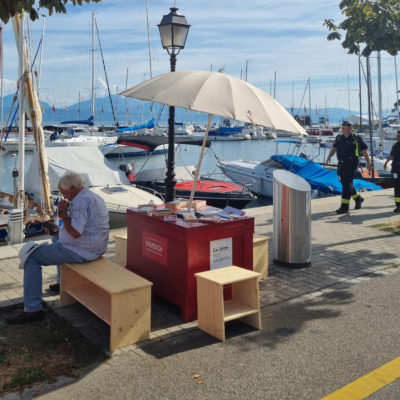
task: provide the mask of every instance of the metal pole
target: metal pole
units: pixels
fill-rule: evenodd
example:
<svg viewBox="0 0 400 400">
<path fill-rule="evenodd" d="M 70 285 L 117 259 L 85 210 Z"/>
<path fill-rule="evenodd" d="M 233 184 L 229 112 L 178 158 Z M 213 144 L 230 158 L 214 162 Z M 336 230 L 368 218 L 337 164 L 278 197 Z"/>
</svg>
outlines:
<svg viewBox="0 0 400 400">
<path fill-rule="evenodd" d="M 372 101 L 371 94 L 371 80 L 370 65 L 370 61 L 369 57 L 366 58 L 367 74 L 367 87 L 368 109 L 368 116 L 369 132 L 370 142 L 371 152 L 370 152 L 372 168 L 372 180 L 373 182 L 375 177 L 374 174 L 374 151 L 373 134 L 372 117 L 371 112 L 372 114 L 372 109 L 371 105 Z"/>
<path fill-rule="evenodd" d="M 362 96 L 361 77 L 361 56 L 359 51 L 358 57 L 359 77 L 359 108 L 360 116 L 359 127 L 359 131 L 362 132 Z"/>
<path fill-rule="evenodd" d="M 0 105 L 1 110 L 0 111 L 0 133 L 2 136 L 3 132 L 3 128 L 4 110 L 3 87 L 4 82 L 3 75 L 3 24 L 4 23 L 0 22 L 0 95 L 1 101 L 0 99 L 1 104 Z M 3 158 L 0 154 L 0 190 L 3 190 L 2 178 L 3 166 Z"/>
<path fill-rule="evenodd" d="M 379 116 L 379 135 L 380 139 L 379 146 L 379 157 L 383 159 L 383 139 L 382 118 L 382 98 L 381 77 L 381 55 L 379 50 L 378 53 L 378 57 L 377 55 L 378 63 L 378 96 Z"/>
<path fill-rule="evenodd" d="M 396 91 L 396 100 L 398 115 L 398 121 L 400 121 L 400 113 L 399 96 L 398 84 L 397 69 L 397 65 L 396 56 L 394 57 L 395 69 L 395 73 Z"/>
<path fill-rule="evenodd" d="M 174 134 L 175 112 L 175 107 L 170 105 L 169 110 L 169 118 L 168 122 L 169 126 L 168 133 L 168 150 L 167 171 L 165 181 L 165 201 L 168 202 L 173 201 L 175 197 L 175 186 L 176 182 L 174 168 L 175 163 L 174 140 Z M 170 55 L 170 68 L 171 72 L 174 72 L 176 67 L 176 55 L 173 51 Z"/>
</svg>

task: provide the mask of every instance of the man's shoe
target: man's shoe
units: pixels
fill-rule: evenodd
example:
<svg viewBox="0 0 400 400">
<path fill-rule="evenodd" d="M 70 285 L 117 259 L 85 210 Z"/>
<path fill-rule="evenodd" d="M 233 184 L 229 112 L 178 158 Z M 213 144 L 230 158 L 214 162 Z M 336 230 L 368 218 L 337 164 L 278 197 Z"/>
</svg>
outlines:
<svg viewBox="0 0 400 400">
<path fill-rule="evenodd" d="M 400 213 L 400 206 L 398 206 L 392 211 L 395 213 Z"/>
<path fill-rule="evenodd" d="M 344 214 L 349 212 L 349 211 L 348 207 L 345 207 L 341 206 L 340 208 L 336 210 L 336 213 L 339 214 Z"/>
<path fill-rule="evenodd" d="M 60 293 L 60 284 L 58 283 L 53 284 L 49 285 L 49 289 L 54 292 L 58 294 Z"/>
<path fill-rule="evenodd" d="M 35 312 L 23 312 L 12 317 L 7 318 L 6 321 L 9 324 L 22 324 L 34 322 L 41 321 L 44 319 L 44 315 L 43 311 L 39 311 Z"/>
<path fill-rule="evenodd" d="M 356 199 L 355 197 L 355 207 L 356 211 L 357 209 L 361 209 L 362 203 L 364 202 L 364 198 L 359 195 Z"/>
</svg>

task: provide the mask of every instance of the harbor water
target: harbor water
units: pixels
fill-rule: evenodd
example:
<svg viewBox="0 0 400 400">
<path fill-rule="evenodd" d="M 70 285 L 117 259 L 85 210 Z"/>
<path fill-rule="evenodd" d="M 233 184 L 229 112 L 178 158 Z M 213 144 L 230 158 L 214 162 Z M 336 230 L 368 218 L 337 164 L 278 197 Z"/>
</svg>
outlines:
<svg viewBox="0 0 400 400">
<path fill-rule="evenodd" d="M 276 154 L 293 154 L 297 155 L 304 154 L 314 161 L 319 162 L 323 162 L 327 158 L 330 148 L 325 147 L 321 147 L 317 144 L 303 143 L 297 144 L 290 140 L 281 139 L 283 140 L 251 140 L 229 141 L 213 141 L 210 148 L 206 150 L 201 166 L 200 175 L 220 180 L 225 179 L 217 165 L 217 160 L 241 160 L 261 162 Z M 161 168 L 165 167 L 167 154 L 155 154 L 148 157 L 144 156 L 128 157 L 122 156 L 108 159 L 117 166 L 124 163 L 133 163 L 136 174 L 140 169 L 151 168 Z M 2 152 L 0 160 L 1 173 L 0 190 L 4 192 L 13 193 L 14 189 L 14 185 L 12 175 L 13 170 L 18 168 L 18 154 L 13 154 Z M 185 145 L 178 145 L 175 152 L 175 166 L 197 166 L 201 150 L 200 146 Z M 256 207 L 262 205 L 272 204 L 272 200 L 263 198 L 251 203 L 246 207 Z M 33 154 L 32 152 L 25 152 L 25 171 L 28 170 Z"/>
</svg>

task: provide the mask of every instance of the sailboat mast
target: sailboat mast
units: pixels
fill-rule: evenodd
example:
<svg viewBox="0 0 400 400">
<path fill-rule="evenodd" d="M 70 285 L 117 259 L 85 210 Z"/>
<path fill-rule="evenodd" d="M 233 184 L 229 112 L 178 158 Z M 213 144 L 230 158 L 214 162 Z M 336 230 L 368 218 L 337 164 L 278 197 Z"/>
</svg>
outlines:
<svg viewBox="0 0 400 400">
<path fill-rule="evenodd" d="M 311 102 L 311 83 L 310 76 L 308 80 L 309 97 L 309 104 L 310 118 L 312 113 Z M 311 120 L 310 119 L 310 124 L 312 124 Z"/>
<path fill-rule="evenodd" d="M 398 81 L 397 72 L 397 65 L 396 56 L 394 57 L 395 73 L 396 91 L 396 100 L 398 115 L 398 121 L 400 121 L 400 116 L 399 99 Z"/>
<path fill-rule="evenodd" d="M 378 65 L 378 96 L 379 116 L 379 135 L 380 139 L 379 146 L 379 154 L 380 158 L 383 158 L 383 140 L 382 119 L 382 98 L 381 77 L 381 55 L 379 50 L 378 52 L 378 57 L 377 55 Z"/>
<path fill-rule="evenodd" d="M 3 130 L 4 110 L 3 89 L 4 80 L 3 79 L 3 24 L 4 23 L 0 22 L 0 91 L 1 101 L 0 108 L 1 106 L 0 115 L 0 132 L 4 131 Z"/>
<path fill-rule="evenodd" d="M 292 116 L 294 116 L 294 82 L 292 82 L 292 101 L 291 108 Z"/>
<path fill-rule="evenodd" d="M 153 76 L 152 71 L 152 64 L 151 47 L 150 28 L 149 20 L 148 1 L 149 0 L 145 0 L 146 10 L 147 31 L 148 43 L 149 64 L 149 66 L 150 80 Z M 152 102 L 151 106 L 152 118 L 155 119 L 154 107 L 154 103 Z"/>
<path fill-rule="evenodd" d="M 93 121 L 93 125 L 94 127 L 95 119 L 95 101 L 94 90 L 95 92 L 94 83 L 94 62 L 95 42 L 94 36 L 95 22 L 95 14 L 96 13 L 92 12 L 92 77 L 91 96 L 92 94 L 91 103 Z"/>
<path fill-rule="evenodd" d="M 43 18 L 42 32 L 41 39 L 40 58 L 38 75 L 37 80 L 37 96 L 40 102 L 40 82 L 41 72 L 42 60 L 44 41 L 44 32 L 45 30 L 46 16 L 42 14 Z"/>
<path fill-rule="evenodd" d="M 124 121 L 125 127 L 127 124 L 127 116 L 128 112 L 127 105 L 127 97 L 125 97 L 125 101 L 124 108 L 125 106 L 124 115 Z M 129 68 L 127 68 L 126 77 L 126 81 L 125 90 L 129 89 L 128 88 L 128 78 Z"/>
<path fill-rule="evenodd" d="M 151 51 L 151 47 L 150 42 L 151 44 L 150 37 L 150 32 L 149 17 L 148 6 L 148 2 L 149 1 L 145 0 L 146 8 L 146 12 L 147 28 L 148 44 L 149 62 L 150 76 L 150 80 L 153 76 L 152 75 L 152 64 Z"/>
<path fill-rule="evenodd" d="M 347 78 L 347 85 L 348 103 L 348 121 L 351 122 L 351 112 L 350 95 L 350 76 L 348 73 Z"/>
<path fill-rule="evenodd" d="M 3 132 L 3 120 L 4 116 L 3 114 L 4 110 L 3 93 L 3 82 L 4 84 L 3 77 L 3 24 L 4 23 L 0 22 L 0 92 L 1 100 L 0 109 L 1 107 L 0 114 L 0 134 L 4 133 Z M 2 178 L 3 164 L 3 158 L 1 153 L 0 155 L 0 190 L 2 190 L 3 186 Z"/>
<path fill-rule="evenodd" d="M 19 39 L 18 46 L 19 66 L 18 70 L 19 78 L 19 149 L 18 158 L 19 172 L 18 183 L 17 204 L 16 204 L 19 209 L 24 209 L 24 181 L 25 159 L 25 115 L 24 92 L 25 79 L 24 72 L 24 56 L 25 52 L 24 27 L 24 20 L 22 16 L 19 22 Z"/>
</svg>

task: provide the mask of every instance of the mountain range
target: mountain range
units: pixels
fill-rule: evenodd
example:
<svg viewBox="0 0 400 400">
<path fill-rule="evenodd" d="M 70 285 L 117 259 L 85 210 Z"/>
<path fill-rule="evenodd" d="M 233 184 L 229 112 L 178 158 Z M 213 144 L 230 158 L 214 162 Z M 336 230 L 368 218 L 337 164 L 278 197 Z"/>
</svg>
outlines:
<svg viewBox="0 0 400 400">
<path fill-rule="evenodd" d="M 164 107 L 158 104 L 153 105 L 149 102 L 145 102 L 135 99 L 112 95 L 111 97 L 114 111 L 115 119 L 114 119 L 110 99 L 107 97 L 95 99 L 95 124 L 99 126 L 107 126 L 114 125 L 114 120 L 120 125 L 131 125 L 145 122 L 151 119 L 153 115 L 152 108 L 157 121 L 162 124 L 167 124 L 168 114 L 168 107 Z M 68 120 L 87 120 L 91 114 L 91 100 L 87 100 L 63 108 L 55 107 L 41 100 L 44 125 L 59 123 Z M 321 110 L 317 113 L 315 109 L 311 112 L 312 121 L 316 123 L 321 116 L 328 116 L 330 123 L 336 125 L 349 115 L 349 110 L 341 108 L 327 108 L 325 115 L 325 110 Z M 207 114 L 176 108 L 175 117 L 175 121 L 203 125 L 207 123 Z M 9 125 L 15 112 L 15 104 L 13 107 L 12 112 L 9 117 L 9 110 L 13 103 L 14 95 L 8 95 L 4 97 L 4 123 Z M 221 117 L 215 116 L 212 122 L 221 123 Z M 294 113 L 304 114 L 303 110 L 299 111 L 295 109 Z M 358 111 L 351 111 L 351 114 L 358 114 Z M 287 108 L 287 112 L 291 113 L 291 109 Z"/>
</svg>

